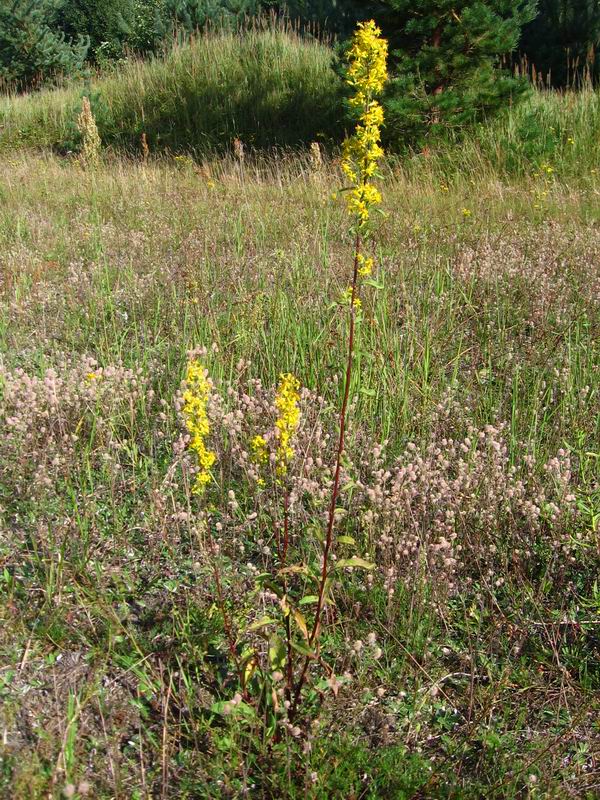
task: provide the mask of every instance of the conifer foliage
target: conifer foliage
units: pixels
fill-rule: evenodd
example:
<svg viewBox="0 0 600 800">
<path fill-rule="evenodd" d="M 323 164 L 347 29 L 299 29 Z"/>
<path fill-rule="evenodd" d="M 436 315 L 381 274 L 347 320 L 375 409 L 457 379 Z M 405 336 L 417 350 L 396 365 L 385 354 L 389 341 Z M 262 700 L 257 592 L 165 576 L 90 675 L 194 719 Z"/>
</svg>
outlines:
<svg viewBox="0 0 600 800">
<path fill-rule="evenodd" d="M 501 61 L 517 47 L 522 26 L 535 16 L 535 0 L 383 0 L 381 22 L 393 48 L 394 79 L 391 85 L 387 105 L 387 118 L 396 138 L 417 142 L 442 133 L 447 134 L 479 120 L 507 105 L 526 88 L 526 84 L 500 69 Z"/>
<path fill-rule="evenodd" d="M 596 81 L 600 76 L 600 2 L 596 0 L 539 0 L 537 17 L 524 28 L 520 48 L 521 53 L 526 55 L 529 62 L 544 79 L 546 83 L 556 87 L 577 86 L 588 77 Z"/>
<path fill-rule="evenodd" d="M 72 74 L 81 68 L 85 60 L 89 43 L 86 38 L 78 35 L 71 41 L 54 26 L 56 6 L 51 0 L 0 0 L 0 82 L 13 89 L 24 89 L 41 83 L 59 74 Z"/>
</svg>

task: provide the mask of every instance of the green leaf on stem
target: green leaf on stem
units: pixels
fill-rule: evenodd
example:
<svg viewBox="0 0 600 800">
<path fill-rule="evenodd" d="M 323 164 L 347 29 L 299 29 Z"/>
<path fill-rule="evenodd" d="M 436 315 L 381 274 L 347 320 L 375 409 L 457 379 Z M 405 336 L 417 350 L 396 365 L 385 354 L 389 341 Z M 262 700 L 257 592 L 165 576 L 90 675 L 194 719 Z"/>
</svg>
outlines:
<svg viewBox="0 0 600 800">
<path fill-rule="evenodd" d="M 346 559 L 340 559 L 335 563 L 334 570 L 340 570 L 346 568 L 358 568 L 368 570 L 374 569 L 375 564 L 367 561 L 359 557 L 354 557 Z"/>
</svg>

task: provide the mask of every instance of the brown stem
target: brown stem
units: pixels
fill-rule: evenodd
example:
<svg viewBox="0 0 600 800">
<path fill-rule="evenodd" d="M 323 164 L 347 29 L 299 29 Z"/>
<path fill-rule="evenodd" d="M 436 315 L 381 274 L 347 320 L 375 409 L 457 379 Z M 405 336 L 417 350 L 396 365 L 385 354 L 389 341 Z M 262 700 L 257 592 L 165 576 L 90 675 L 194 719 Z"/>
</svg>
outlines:
<svg viewBox="0 0 600 800">
<path fill-rule="evenodd" d="M 290 613 L 285 618 L 286 646 L 286 687 L 285 694 L 286 700 L 290 700 L 293 687 L 293 672 L 294 668 L 293 655 L 293 649 L 291 644 L 292 636 Z M 284 496 L 284 527 L 283 548 L 281 554 L 281 569 L 285 567 L 286 560 L 289 542 L 289 492 L 287 489 Z M 285 576 L 283 586 L 285 595 L 287 598 L 287 581 Z"/>
<path fill-rule="evenodd" d="M 284 498 L 284 529 L 283 548 L 281 556 L 281 568 L 285 567 L 286 560 L 289 542 L 289 492 L 286 490 Z"/>
<path fill-rule="evenodd" d="M 318 638 L 320 630 L 320 622 L 324 604 L 325 591 L 329 570 L 329 557 L 333 542 L 333 536 L 335 521 L 335 513 L 339 490 L 342 457 L 344 452 L 347 413 L 354 356 L 355 323 L 356 313 L 355 302 L 358 285 L 358 271 L 361 242 L 360 230 L 358 230 L 356 236 L 351 298 L 350 299 L 350 320 L 344 392 L 339 421 L 339 436 L 333 485 L 328 517 L 327 531 L 323 554 L 323 560 L 315 618 L 308 642 L 310 648 Z M 293 700 L 289 712 L 290 720 L 295 715 L 303 687 L 310 658 L 306 656 L 297 684 Z"/>
</svg>

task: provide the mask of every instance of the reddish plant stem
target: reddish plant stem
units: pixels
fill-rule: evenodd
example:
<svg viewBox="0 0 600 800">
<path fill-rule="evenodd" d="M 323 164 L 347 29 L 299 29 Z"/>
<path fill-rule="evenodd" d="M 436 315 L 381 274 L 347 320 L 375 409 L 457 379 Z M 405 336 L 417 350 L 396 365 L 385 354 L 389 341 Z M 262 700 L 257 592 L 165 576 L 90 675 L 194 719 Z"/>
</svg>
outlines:
<svg viewBox="0 0 600 800">
<path fill-rule="evenodd" d="M 290 613 L 285 616 L 286 648 L 286 683 L 285 696 L 286 700 L 290 700 L 293 687 L 293 672 L 294 668 L 293 657 L 293 649 L 291 643 L 292 637 Z M 289 544 L 289 491 L 286 489 L 284 496 L 284 524 L 283 547 L 280 555 L 281 569 L 285 568 L 288 548 Z M 284 576 L 283 581 L 284 596 L 287 598 L 287 581 Z"/>
<path fill-rule="evenodd" d="M 284 568 L 286 560 L 289 542 L 289 492 L 286 490 L 284 498 L 284 529 L 283 548 L 281 558 L 281 567 Z"/>
<path fill-rule="evenodd" d="M 335 513 L 339 490 L 341 471 L 341 463 L 345 445 L 346 422 L 354 356 L 355 323 L 356 313 L 355 302 L 358 286 L 358 271 L 361 242 L 360 230 L 356 233 L 352 288 L 350 302 L 350 319 L 347 358 L 343 399 L 339 421 L 339 434 L 334 479 L 328 516 L 327 532 L 323 553 L 323 560 L 315 618 L 308 642 L 310 648 L 319 638 L 321 617 L 325 600 L 325 592 L 329 570 L 329 558 L 333 543 L 333 536 L 335 524 Z M 293 700 L 289 710 L 290 721 L 295 715 L 300 699 L 310 659 L 307 655 L 304 662 L 296 687 Z"/>
</svg>

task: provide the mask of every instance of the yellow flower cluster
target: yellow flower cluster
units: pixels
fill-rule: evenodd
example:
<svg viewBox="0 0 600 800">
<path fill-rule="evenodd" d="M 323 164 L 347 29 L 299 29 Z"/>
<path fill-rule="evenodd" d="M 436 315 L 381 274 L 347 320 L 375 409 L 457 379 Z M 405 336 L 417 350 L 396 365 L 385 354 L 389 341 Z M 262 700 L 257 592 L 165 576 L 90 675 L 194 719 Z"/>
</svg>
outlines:
<svg viewBox="0 0 600 800">
<path fill-rule="evenodd" d="M 299 392 L 300 384 L 297 378 L 289 373 L 281 374 L 275 400 L 275 405 L 278 412 L 278 417 L 275 424 L 278 441 L 277 455 L 278 471 L 282 474 L 287 473 L 287 465 L 295 453 L 291 444 L 293 437 L 297 431 L 300 419 L 299 400 Z"/>
<path fill-rule="evenodd" d="M 350 62 L 346 77 L 348 84 L 356 89 L 356 94 L 351 102 L 359 107 L 367 104 L 371 97 L 381 93 L 387 79 L 387 41 L 381 38 L 381 31 L 372 20 L 358 24 L 358 25 L 348 57 Z"/>
<path fill-rule="evenodd" d="M 340 301 L 341 305 L 349 305 L 352 301 L 353 288 L 350 286 L 342 293 Z M 353 303 L 353 305 L 356 310 L 360 310 L 362 306 L 362 303 L 359 297 L 355 296 Z"/>
<path fill-rule="evenodd" d="M 207 406 L 210 393 L 210 384 L 207 378 L 205 369 L 200 362 L 193 360 L 188 366 L 186 378 L 186 389 L 183 395 L 184 404 L 183 409 L 187 428 L 191 438 L 190 449 L 196 454 L 200 469 L 192 489 L 193 493 L 200 494 L 210 479 L 210 470 L 216 460 L 216 454 L 207 448 L 206 442 L 210 429 L 207 411 Z"/>
<path fill-rule="evenodd" d="M 381 203 L 381 194 L 369 180 L 376 174 L 378 160 L 384 155 L 380 142 L 384 114 L 382 106 L 374 98 L 382 92 L 387 76 L 387 41 L 381 37 L 381 31 L 373 20 L 359 24 L 349 55 L 349 64 L 347 72 L 347 83 L 356 91 L 349 103 L 361 111 L 354 135 L 345 140 L 342 159 L 342 170 L 353 185 L 348 202 L 348 212 L 357 219 L 360 228 L 367 223 L 371 206 Z"/>
<path fill-rule="evenodd" d="M 256 435 L 251 442 L 251 447 L 253 459 L 257 464 L 264 464 L 268 459 L 268 452 L 267 443 L 264 437 L 260 435 Z"/>
<path fill-rule="evenodd" d="M 371 257 L 366 257 L 362 254 L 360 252 L 357 256 L 358 266 L 358 275 L 361 277 L 367 277 L 371 275 L 373 270 L 374 263 L 374 259 Z"/>
</svg>

